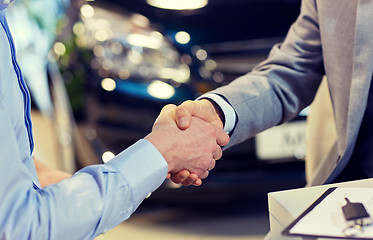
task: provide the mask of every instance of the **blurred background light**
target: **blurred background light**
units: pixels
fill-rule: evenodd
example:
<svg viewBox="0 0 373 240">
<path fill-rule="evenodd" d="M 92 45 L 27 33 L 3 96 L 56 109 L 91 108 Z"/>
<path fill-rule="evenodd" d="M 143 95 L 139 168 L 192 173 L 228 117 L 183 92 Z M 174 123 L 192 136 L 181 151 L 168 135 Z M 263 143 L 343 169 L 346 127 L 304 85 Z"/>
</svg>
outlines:
<svg viewBox="0 0 373 240">
<path fill-rule="evenodd" d="M 60 56 L 65 54 L 66 50 L 66 48 L 64 44 L 60 42 L 56 42 L 53 47 L 54 52 L 58 55 Z"/>
<path fill-rule="evenodd" d="M 127 69 L 120 69 L 118 73 L 119 77 L 124 80 L 129 78 L 131 74 L 129 70 Z"/>
<path fill-rule="evenodd" d="M 92 128 L 89 128 L 85 129 L 84 133 L 85 137 L 89 140 L 94 140 L 97 136 L 97 135 L 96 131 Z"/>
<path fill-rule="evenodd" d="M 189 10 L 198 9 L 203 7 L 207 5 L 208 1 L 206 0 L 147 0 L 148 4 L 154 7 L 165 9 L 180 10 Z"/>
<path fill-rule="evenodd" d="M 118 42 L 114 42 L 112 43 L 111 44 L 110 49 L 114 54 L 118 55 L 122 53 L 123 51 L 123 46 Z"/>
<path fill-rule="evenodd" d="M 96 57 L 103 57 L 105 53 L 105 51 L 104 47 L 100 45 L 96 45 L 95 47 L 94 45 L 93 52 Z"/>
<path fill-rule="evenodd" d="M 113 61 L 110 59 L 105 59 L 102 63 L 102 67 L 106 70 L 108 71 L 112 69 L 114 65 Z"/>
<path fill-rule="evenodd" d="M 152 31 L 150 34 L 151 37 L 161 40 L 163 40 L 163 34 L 158 31 Z"/>
<path fill-rule="evenodd" d="M 113 91 L 116 87 L 116 83 L 113 79 L 109 78 L 106 78 L 101 81 L 101 86 L 104 90 L 109 91 Z"/>
<path fill-rule="evenodd" d="M 127 56 L 129 61 L 130 61 L 135 64 L 141 64 L 143 61 L 143 55 L 137 51 L 135 50 L 131 50 L 128 54 Z"/>
<path fill-rule="evenodd" d="M 105 164 L 107 162 L 116 156 L 112 153 L 113 152 L 107 151 L 102 154 L 102 159 Z"/>
<path fill-rule="evenodd" d="M 156 98 L 161 99 L 168 99 L 175 95 L 175 91 L 174 87 L 166 83 L 159 80 L 155 80 L 148 86 L 147 90 L 150 95 Z"/>
<path fill-rule="evenodd" d="M 77 46 L 82 47 L 86 47 L 87 43 L 88 45 L 88 41 L 86 37 L 87 36 L 82 35 L 78 36 L 75 40 L 75 44 L 76 42 Z"/>
<path fill-rule="evenodd" d="M 81 22 L 77 22 L 79 23 L 75 23 L 73 27 L 73 31 L 75 35 L 79 36 L 84 34 L 85 32 L 85 27 L 83 23 Z"/>
<path fill-rule="evenodd" d="M 205 51 L 206 50 L 200 49 L 196 52 L 196 57 L 200 60 L 202 60 L 200 61 L 206 60 L 207 56 L 207 52 Z"/>
<path fill-rule="evenodd" d="M 147 28 L 150 24 L 150 22 L 148 18 L 140 14 L 139 14 L 136 13 L 131 16 L 131 22 L 138 26 L 143 28 Z"/>
<path fill-rule="evenodd" d="M 128 43 L 129 43 L 135 46 L 151 48 L 152 49 L 158 49 L 161 47 L 162 43 L 161 39 L 160 39 L 156 37 L 149 36 L 133 33 L 135 34 L 130 34 L 128 37 Z"/>
<path fill-rule="evenodd" d="M 98 41 L 103 42 L 111 38 L 112 35 L 110 31 L 105 29 L 101 29 L 97 30 L 94 34 L 94 38 Z"/>
<path fill-rule="evenodd" d="M 158 74 L 159 76 L 160 77 L 164 79 L 171 79 L 177 82 L 181 83 L 185 83 L 189 81 L 190 75 L 190 71 L 188 67 L 186 66 L 184 67 L 179 69 L 169 68 L 164 68 L 160 69 Z"/>
<path fill-rule="evenodd" d="M 182 55 L 181 55 L 180 59 L 181 63 L 188 65 L 191 65 L 192 63 L 192 57 L 188 54 L 184 54 Z"/>
<path fill-rule="evenodd" d="M 213 77 L 213 80 L 218 83 L 220 83 L 224 81 L 224 77 L 223 73 L 219 72 L 215 72 L 212 77 Z"/>
<path fill-rule="evenodd" d="M 294 156 L 298 159 L 304 159 L 306 154 L 305 149 L 301 147 L 299 147 L 295 149 L 294 152 Z"/>
<path fill-rule="evenodd" d="M 94 16 L 94 11 L 93 7 L 87 4 L 85 4 L 81 6 L 80 11 L 83 17 L 84 16 L 86 18 L 90 18 Z"/>
<path fill-rule="evenodd" d="M 176 41 L 181 44 L 185 44 L 189 43 L 190 39 L 191 39 L 189 34 L 187 32 L 183 31 L 180 31 L 176 33 L 175 38 Z"/>
<path fill-rule="evenodd" d="M 216 69 L 217 65 L 216 61 L 215 61 L 211 59 L 210 59 L 205 62 L 205 66 L 207 69 L 212 71 Z"/>
</svg>

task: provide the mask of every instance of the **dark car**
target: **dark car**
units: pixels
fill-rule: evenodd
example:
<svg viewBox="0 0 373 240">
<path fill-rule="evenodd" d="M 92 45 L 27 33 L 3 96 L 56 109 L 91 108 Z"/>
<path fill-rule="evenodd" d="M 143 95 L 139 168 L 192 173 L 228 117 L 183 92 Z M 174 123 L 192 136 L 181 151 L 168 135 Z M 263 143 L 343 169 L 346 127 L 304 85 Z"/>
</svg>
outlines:
<svg viewBox="0 0 373 240">
<path fill-rule="evenodd" d="M 79 131 L 77 138 L 78 148 L 78 163 L 80 167 L 106 161 L 150 132 L 153 123 L 163 106 L 169 103 L 179 104 L 188 99 L 194 99 L 204 93 L 217 87 L 227 84 L 236 77 L 250 71 L 253 66 L 266 57 L 272 45 L 282 40 L 290 23 L 279 18 L 276 23 L 277 29 L 271 34 L 264 34 L 264 30 L 252 29 L 251 35 L 239 34 L 235 37 L 230 28 L 242 31 L 245 26 L 250 29 L 252 19 L 246 20 L 245 25 L 232 23 L 229 19 L 221 19 L 216 23 L 207 18 L 212 11 L 222 14 L 223 2 L 232 7 L 234 2 L 238 6 L 236 14 L 244 14 L 239 10 L 244 1 L 218 1 L 212 5 L 212 9 L 205 10 L 206 22 L 197 24 L 204 12 L 197 13 L 194 20 L 192 12 L 185 12 L 178 15 L 171 10 L 163 10 L 135 5 L 140 1 L 112 2 L 96 1 L 72 6 L 69 10 L 66 28 L 56 42 L 66 50 L 61 52 L 55 51 L 54 56 L 58 63 L 64 79 Z M 179 186 L 166 181 L 163 188 L 155 194 L 160 198 L 168 197 L 170 192 L 175 191 L 185 192 L 196 191 L 210 195 L 227 188 L 234 190 L 240 195 L 244 192 L 253 195 L 252 191 L 242 191 L 243 187 L 256 189 L 257 193 L 304 185 L 305 121 L 306 112 L 290 123 L 276 127 L 227 150 L 201 188 L 186 188 L 178 189 Z M 299 1 L 266 1 L 285 8 L 292 5 L 292 21 L 299 11 Z M 188 43 L 178 43 L 175 38 L 176 32 L 184 30 L 189 32 L 192 40 Z M 257 1 L 250 1 L 252 7 L 263 5 Z M 261 15 L 249 7 L 251 14 Z M 264 9 L 271 15 L 271 6 Z M 138 13 L 134 7 L 142 10 L 142 14 Z M 216 32 L 224 27 L 229 30 Z M 205 32 L 200 31 L 205 24 Z M 222 22 L 225 26 L 217 26 Z"/>
</svg>

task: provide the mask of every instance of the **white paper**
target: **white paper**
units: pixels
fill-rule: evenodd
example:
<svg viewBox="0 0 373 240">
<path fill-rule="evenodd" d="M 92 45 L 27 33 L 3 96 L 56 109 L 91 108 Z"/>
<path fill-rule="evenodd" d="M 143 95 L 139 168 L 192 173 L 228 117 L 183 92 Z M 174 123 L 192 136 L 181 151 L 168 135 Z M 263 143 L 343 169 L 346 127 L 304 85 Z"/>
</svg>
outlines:
<svg viewBox="0 0 373 240">
<path fill-rule="evenodd" d="M 347 225 L 347 224 L 342 211 L 342 206 L 346 205 L 345 196 L 352 202 L 357 202 L 362 203 L 371 217 L 373 216 L 373 188 L 337 188 L 322 200 L 318 205 L 299 221 L 297 223 L 290 231 L 291 234 L 318 235 L 316 236 L 346 237 L 343 232 Z M 355 236 L 359 238 L 373 238 L 373 225 L 364 228 L 364 231 Z"/>
</svg>

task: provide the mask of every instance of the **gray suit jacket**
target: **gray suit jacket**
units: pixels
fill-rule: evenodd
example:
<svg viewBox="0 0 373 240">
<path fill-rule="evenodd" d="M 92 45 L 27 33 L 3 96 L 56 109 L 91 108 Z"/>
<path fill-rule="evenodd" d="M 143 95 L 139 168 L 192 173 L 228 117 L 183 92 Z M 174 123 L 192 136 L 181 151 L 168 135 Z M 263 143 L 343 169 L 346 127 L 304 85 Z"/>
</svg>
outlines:
<svg viewBox="0 0 373 240">
<path fill-rule="evenodd" d="M 291 27 L 283 43 L 275 45 L 271 51 L 267 60 L 258 65 L 253 71 L 237 79 L 227 86 L 217 89 L 213 92 L 223 95 L 237 111 L 238 123 L 231 137 L 231 145 L 238 143 L 268 128 L 285 122 L 297 116 L 300 111 L 311 103 L 320 84 L 322 77 L 326 74 L 334 112 L 337 135 L 337 141 L 335 147 L 331 150 L 328 158 L 320 160 L 308 184 L 314 185 L 332 182 L 346 165 L 350 158 L 365 109 L 373 70 L 373 0 L 303 0 L 300 16 Z"/>
</svg>

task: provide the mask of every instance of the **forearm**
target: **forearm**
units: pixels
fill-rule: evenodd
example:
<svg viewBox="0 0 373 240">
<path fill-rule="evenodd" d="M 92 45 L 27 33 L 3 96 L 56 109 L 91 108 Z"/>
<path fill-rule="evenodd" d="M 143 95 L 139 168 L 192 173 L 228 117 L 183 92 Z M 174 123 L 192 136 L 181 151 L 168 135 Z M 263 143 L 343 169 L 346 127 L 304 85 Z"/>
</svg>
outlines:
<svg viewBox="0 0 373 240">
<path fill-rule="evenodd" d="M 314 1 L 302 1 L 302 8 L 301 13 L 296 21 L 291 27 L 283 43 L 274 45 L 267 59 L 254 68 L 252 72 L 235 80 L 230 84 L 212 91 L 212 93 L 219 94 L 225 97 L 237 112 L 238 120 L 236 127 L 231 137 L 231 141 L 229 145 L 236 144 L 272 126 L 288 121 L 297 116 L 300 111 L 311 103 L 317 90 L 322 78 L 325 73 L 323 65 L 323 53 L 321 43 L 320 30 L 318 24 L 318 15 Z"/>
<path fill-rule="evenodd" d="M 147 140 L 142 140 L 118 155 L 118 156 L 105 164 L 92 166 L 82 169 L 71 177 L 59 183 L 48 186 L 42 189 L 35 189 L 30 178 L 27 169 L 23 168 L 22 164 L 14 161 L 9 164 L 7 169 L 0 169 L 1 176 L 6 176 L 3 171 L 10 171 L 12 174 L 4 180 L 0 188 L 2 198 L 0 209 L 1 218 L 0 229 L 1 234 L 5 234 L 10 239 L 92 239 L 96 236 L 120 223 L 129 217 L 148 194 L 158 188 L 165 178 L 167 170 L 167 165 L 154 147 Z"/>
<path fill-rule="evenodd" d="M 36 170 L 41 187 L 45 187 L 52 184 L 58 183 L 63 180 L 72 176 L 72 175 L 66 172 L 55 169 L 48 166 L 35 158 L 34 157 L 34 162 Z"/>
</svg>

